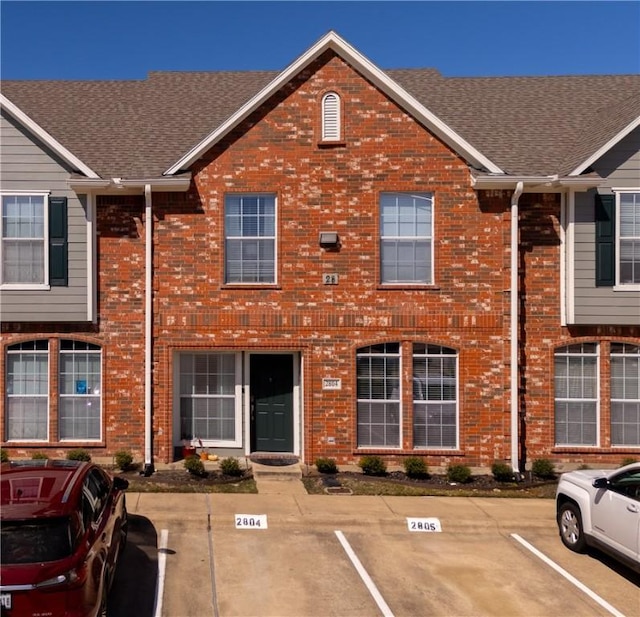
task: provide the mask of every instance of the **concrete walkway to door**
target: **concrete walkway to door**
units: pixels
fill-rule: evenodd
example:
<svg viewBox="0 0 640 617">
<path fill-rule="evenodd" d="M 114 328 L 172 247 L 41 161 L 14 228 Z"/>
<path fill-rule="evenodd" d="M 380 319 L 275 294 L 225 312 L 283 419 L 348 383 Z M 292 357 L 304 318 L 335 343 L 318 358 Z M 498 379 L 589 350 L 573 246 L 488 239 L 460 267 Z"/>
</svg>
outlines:
<svg viewBox="0 0 640 617">
<path fill-rule="evenodd" d="M 307 492 L 302 482 L 302 471 L 299 463 L 281 466 L 265 465 L 251 461 L 250 463 L 259 494 L 306 495 Z"/>
</svg>

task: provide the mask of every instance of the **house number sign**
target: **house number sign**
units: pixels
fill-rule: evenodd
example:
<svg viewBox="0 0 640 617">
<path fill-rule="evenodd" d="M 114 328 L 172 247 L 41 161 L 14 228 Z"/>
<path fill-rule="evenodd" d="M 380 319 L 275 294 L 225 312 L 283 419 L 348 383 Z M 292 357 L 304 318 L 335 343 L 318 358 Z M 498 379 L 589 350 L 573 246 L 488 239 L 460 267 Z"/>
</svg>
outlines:
<svg viewBox="0 0 640 617">
<path fill-rule="evenodd" d="M 267 519 L 267 515 L 265 514 L 260 515 L 248 514 L 235 514 L 235 529 L 257 529 L 262 530 L 268 528 Z"/>
<path fill-rule="evenodd" d="M 327 273 L 323 274 L 323 283 L 326 285 L 337 285 L 339 281 L 339 275 L 336 273 Z"/>
<path fill-rule="evenodd" d="M 341 390 L 341 378 L 322 378 L 322 390 Z"/>
</svg>

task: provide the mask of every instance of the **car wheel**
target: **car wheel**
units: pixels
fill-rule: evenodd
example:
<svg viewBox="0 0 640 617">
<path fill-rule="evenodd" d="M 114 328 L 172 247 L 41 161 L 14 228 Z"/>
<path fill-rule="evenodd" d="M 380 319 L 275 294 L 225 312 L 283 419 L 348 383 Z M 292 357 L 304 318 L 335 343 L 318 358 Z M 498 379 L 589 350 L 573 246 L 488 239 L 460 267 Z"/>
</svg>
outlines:
<svg viewBox="0 0 640 617">
<path fill-rule="evenodd" d="M 586 547 L 580 510 L 578 506 L 572 503 L 568 502 L 561 505 L 558 514 L 558 526 L 561 539 L 564 545 L 571 550 L 577 552 L 583 552 Z"/>
</svg>

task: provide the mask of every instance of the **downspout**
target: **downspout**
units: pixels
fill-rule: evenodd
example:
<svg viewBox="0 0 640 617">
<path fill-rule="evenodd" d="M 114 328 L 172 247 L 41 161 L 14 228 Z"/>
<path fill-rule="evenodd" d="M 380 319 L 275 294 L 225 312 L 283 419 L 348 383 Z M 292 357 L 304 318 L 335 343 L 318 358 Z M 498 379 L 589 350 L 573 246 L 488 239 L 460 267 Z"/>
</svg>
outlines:
<svg viewBox="0 0 640 617">
<path fill-rule="evenodd" d="M 144 468 L 141 474 L 147 477 L 154 473 L 152 446 L 153 425 L 152 404 L 152 339 L 153 333 L 152 329 L 153 321 L 153 226 L 152 201 L 152 189 L 150 184 L 144 184 L 145 206 L 145 371 L 145 437 Z"/>
<path fill-rule="evenodd" d="M 512 468 L 518 478 L 520 474 L 519 463 L 519 355 L 519 313 L 518 309 L 519 303 L 518 271 L 519 253 L 519 230 L 518 226 L 519 212 L 518 202 L 523 190 L 523 182 L 519 180 L 516 184 L 511 200 L 511 269 L 510 300 L 511 370 L 510 380 L 511 394 L 511 460 Z"/>
</svg>

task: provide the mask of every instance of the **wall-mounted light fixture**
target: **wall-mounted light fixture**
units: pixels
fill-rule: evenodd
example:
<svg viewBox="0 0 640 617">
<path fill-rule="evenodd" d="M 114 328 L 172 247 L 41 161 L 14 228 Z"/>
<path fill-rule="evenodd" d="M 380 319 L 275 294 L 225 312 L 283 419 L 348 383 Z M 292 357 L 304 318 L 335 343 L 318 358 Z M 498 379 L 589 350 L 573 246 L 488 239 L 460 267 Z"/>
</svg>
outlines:
<svg viewBox="0 0 640 617">
<path fill-rule="evenodd" d="M 339 238 L 337 232 L 320 232 L 319 237 L 319 243 L 322 248 L 337 248 L 339 245 Z"/>
</svg>

